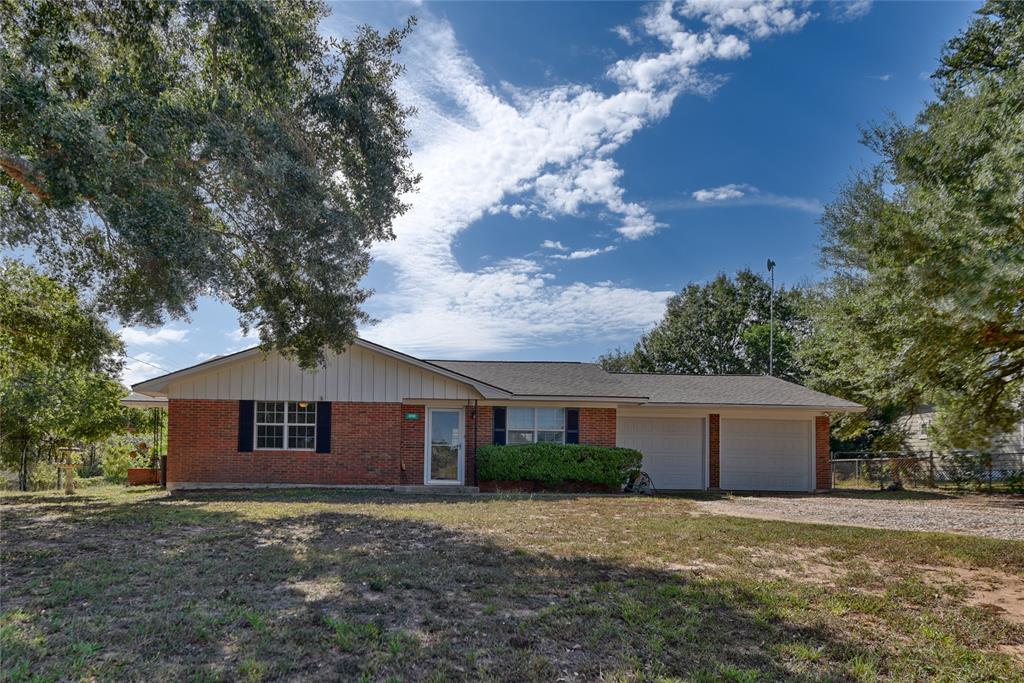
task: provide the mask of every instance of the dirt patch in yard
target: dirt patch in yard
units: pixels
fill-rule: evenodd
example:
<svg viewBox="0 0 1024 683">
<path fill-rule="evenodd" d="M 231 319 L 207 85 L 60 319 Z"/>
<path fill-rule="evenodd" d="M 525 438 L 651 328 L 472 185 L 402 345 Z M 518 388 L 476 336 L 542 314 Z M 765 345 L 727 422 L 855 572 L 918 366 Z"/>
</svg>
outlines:
<svg viewBox="0 0 1024 683">
<path fill-rule="evenodd" d="M 961 568 L 941 568 L 924 566 L 920 568 L 930 582 L 946 587 L 963 586 L 967 590 L 966 601 L 970 604 L 992 612 L 1005 620 L 1018 624 L 1024 624 L 1024 579 L 1018 576 L 990 569 L 980 570 Z"/>
</svg>

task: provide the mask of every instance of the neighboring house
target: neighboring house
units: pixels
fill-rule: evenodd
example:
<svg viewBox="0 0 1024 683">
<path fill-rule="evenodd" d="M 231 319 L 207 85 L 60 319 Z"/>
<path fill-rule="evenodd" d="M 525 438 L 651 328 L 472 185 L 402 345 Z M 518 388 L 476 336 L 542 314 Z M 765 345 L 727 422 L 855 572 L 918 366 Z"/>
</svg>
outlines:
<svg viewBox="0 0 1024 683">
<path fill-rule="evenodd" d="M 907 434 L 906 445 L 909 450 L 922 452 L 934 450 L 927 432 L 927 428 L 935 417 L 935 410 L 933 406 L 927 405 L 921 405 L 916 408 L 912 414 L 906 416 L 904 424 Z M 993 441 L 991 453 L 1024 453 L 1024 419 L 1015 428 L 1001 435 Z"/>
<path fill-rule="evenodd" d="M 133 385 L 137 393 L 169 399 L 168 484 L 169 489 L 260 485 L 439 486 L 476 484 L 474 457 L 479 445 L 546 441 L 632 447 L 644 453 L 644 467 L 658 489 L 811 490 L 829 488 L 829 412 L 860 412 L 862 406 L 768 376 L 698 376 L 609 373 L 592 363 L 423 360 L 359 339 L 343 354 L 328 353 L 325 365 L 308 372 L 276 352 L 265 354 L 256 347 Z"/>
</svg>

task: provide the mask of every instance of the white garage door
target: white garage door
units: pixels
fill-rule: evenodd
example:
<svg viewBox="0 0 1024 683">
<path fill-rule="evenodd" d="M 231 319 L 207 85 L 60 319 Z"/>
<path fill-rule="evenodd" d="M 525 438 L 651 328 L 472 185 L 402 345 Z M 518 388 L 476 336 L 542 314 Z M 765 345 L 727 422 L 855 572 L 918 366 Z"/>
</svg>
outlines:
<svg viewBox="0 0 1024 683">
<path fill-rule="evenodd" d="M 704 487 L 703 480 L 704 427 L 702 418 L 636 417 L 622 417 L 617 424 L 617 442 L 619 446 L 636 449 L 643 454 L 643 469 L 651 478 L 656 489 L 700 489 Z"/>
<path fill-rule="evenodd" d="M 720 487 L 727 490 L 811 491 L 812 443 L 812 421 L 795 420 L 721 419 L 720 428 Z"/>
</svg>

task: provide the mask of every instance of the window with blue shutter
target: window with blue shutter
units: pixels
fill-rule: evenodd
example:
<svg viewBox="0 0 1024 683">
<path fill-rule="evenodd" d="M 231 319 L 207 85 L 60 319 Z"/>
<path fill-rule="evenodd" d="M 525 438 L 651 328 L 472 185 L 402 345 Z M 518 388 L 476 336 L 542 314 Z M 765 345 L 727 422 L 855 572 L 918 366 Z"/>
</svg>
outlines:
<svg viewBox="0 0 1024 683">
<path fill-rule="evenodd" d="M 575 408 L 568 408 L 565 413 L 565 443 L 570 444 L 579 444 L 579 409 Z"/>
<path fill-rule="evenodd" d="M 331 415 L 332 403 L 328 401 L 316 402 L 316 444 L 315 451 L 318 453 L 331 453 Z"/>
<path fill-rule="evenodd" d="M 493 410 L 493 434 L 492 443 L 496 445 L 506 445 L 506 408 L 502 407 L 495 407 Z"/>
<path fill-rule="evenodd" d="M 254 401 L 250 400 L 241 400 L 239 404 L 238 437 L 238 452 L 253 452 L 254 421 L 255 416 L 254 405 Z"/>
</svg>

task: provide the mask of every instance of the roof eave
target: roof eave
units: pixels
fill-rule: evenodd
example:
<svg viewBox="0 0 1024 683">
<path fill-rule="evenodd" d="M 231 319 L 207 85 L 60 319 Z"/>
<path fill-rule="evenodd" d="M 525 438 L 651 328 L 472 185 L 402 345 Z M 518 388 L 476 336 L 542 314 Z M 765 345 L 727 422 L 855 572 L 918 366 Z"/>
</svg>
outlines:
<svg viewBox="0 0 1024 683">
<path fill-rule="evenodd" d="M 777 404 L 723 403 L 699 403 L 646 401 L 643 405 L 648 406 L 670 408 L 674 407 L 685 408 L 718 409 L 778 409 L 811 410 L 826 412 L 861 413 L 867 411 L 864 406 L 813 405 L 805 404 Z"/>
<path fill-rule="evenodd" d="M 594 402 L 623 403 L 627 403 L 640 405 L 649 402 L 649 397 L 608 396 L 566 395 L 544 395 L 540 394 L 528 395 L 513 394 L 509 400 L 518 401 L 558 401 L 562 402 L 569 401 Z"/>
</svg>

